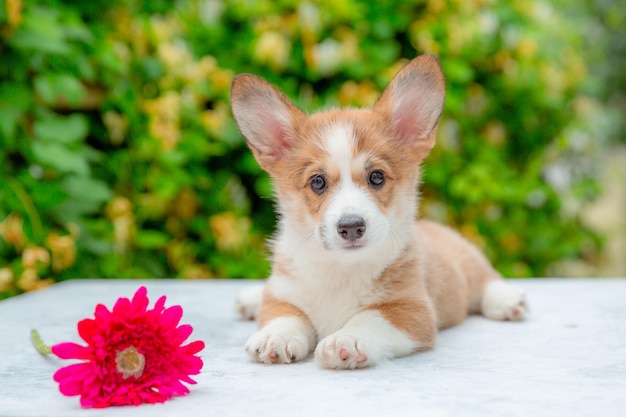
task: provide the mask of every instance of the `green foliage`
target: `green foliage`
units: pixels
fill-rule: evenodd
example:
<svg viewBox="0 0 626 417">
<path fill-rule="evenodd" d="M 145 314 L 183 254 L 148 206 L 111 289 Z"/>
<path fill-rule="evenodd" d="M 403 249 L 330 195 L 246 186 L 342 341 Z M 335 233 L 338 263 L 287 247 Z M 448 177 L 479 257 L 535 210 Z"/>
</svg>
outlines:
<svg viewBox="0 0 626 417">
<path fill-rule="evenodd" d="M 338 105 L 371 105 L 396 71 L 409 59 L 422 52 L 439 54 L 448 82 L 447 102 L 436 148 L 425 165 L 422 213 L 454 225 L 489 254 L 501 271 L 508 276 L 542 276 L 551 264 L 566 257 L 593 258 L 601 240 L 582 225 L 575 209 L 598 193 L 592 170 L 572 169 L 572 161 L 587 161 L 596 140 L 610 123 L 597 102 L 587 93 L 588 65 L 578 51 L 583 41 L 582 32 L 553 5 L 542 1 L 418 1 L 370 2 L 362 0 L 273 1 L 215 0 L 73 2 L 69 1 L 5 0 L 0 9 L 0 295 L 9 295 L 73 277 L 261 277 L 269 271 L 263 241 L 275 225 L 269 179 L 260 171 L 231 119 L 228 108 L 228 88 L 234 73 L 253 72 L 278 85 L 305 110 Z"/>
</svg>

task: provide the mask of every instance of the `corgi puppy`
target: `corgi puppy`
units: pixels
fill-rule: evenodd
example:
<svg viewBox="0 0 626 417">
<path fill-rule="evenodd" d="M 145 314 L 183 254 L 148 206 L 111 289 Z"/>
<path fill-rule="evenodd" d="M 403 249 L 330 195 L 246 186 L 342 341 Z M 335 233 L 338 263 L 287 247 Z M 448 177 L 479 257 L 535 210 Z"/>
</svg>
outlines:
<svg viewBox="0 0 626 417">
<path fill-rule="evenodd" d="M 319 366 L 331 369 L 351 369 L 372 366 L 390 358 L 404 356 L 434 347 L 437 330 L 460 324 L 468 314 L 479 313 L 493 320 L 521 320 L 527 309 L 524 293 L 506 283 L 479 250 L 451 229 L 427 220 L 416 221 L 420 165 L 433 146 L 445 96 L 444 76 L 437 57 L 424 55 L 412 60 L 395 76 L 372 109 L 335 109 L 308 115 L 296 107 L 284 94 L 261 78 L 246 74 L 235 77 L 231 87 L 232 112 L 239 128 L 259 164 L 273 178 L 279 216 L 278 231 L 272 243 L 273 262 L 271 275 L 261 293 L 252 290 L 240 295 L 240 311 L 248 318 L 258 316 L 259 329 L 247 342 L 246 351 L 253 360 L 270 364 L 289 363 L 307 358 L 312 351 Z"/>
</svg>

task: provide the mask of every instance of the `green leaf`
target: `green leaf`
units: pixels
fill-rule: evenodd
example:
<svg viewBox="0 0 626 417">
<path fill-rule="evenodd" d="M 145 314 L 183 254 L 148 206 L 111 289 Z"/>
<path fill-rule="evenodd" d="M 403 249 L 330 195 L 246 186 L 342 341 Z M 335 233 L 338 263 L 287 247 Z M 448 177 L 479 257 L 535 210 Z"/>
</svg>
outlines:
<svg viewBox="0 0 626 417">
<path fill-rule="evenodd" d="M 105 182 L 85 176 L 73 176 L 69 176 L 63 180 L 62 187 L 67 194 L 72 198 L 79 199 L 85 201 L 97 203 L 102 203 L 111 199 L 113 195 Z"/>
<path fill-rule="evenodd" d="M 86 117 L 80 114 L 73 114 L 69 116 L 50 116 L 36 121 L 34 125 L 34 132 L 37 138 L 62 143 L 72 143 L 80 141 L 84 139 L 88 132 L 88 123 Z"/>
<path fill-rule="evenodd" d="M 23 83 L 13 81 L 0 85 L 0 102 L 4 105 L 24 111 L 32 104 L 31 94 L 31 90 L 29 86 Z"/>
<path fill-rule="evenodd" d="M 100 212 L 101 204 L 96 202 L 85 200 L 74 199 L 72 200 L 68 200 L 56 207 L 52 210 L 57 218 L 62 223 L 79 223 L 83 215 L 99 213 Z"/>
<path fill-rule="evenodd" d="M 39 211 L 47 210 L 57 206 L 65 201 L 67 197 L 65 193 L 61 189 L 60 185 L 56 182 L 41 181 L 31 185 L 30 193 L 34 204 Z"/>
<path fill-rule="evenodd" d="M 52 9 L 35 7 L 28 10 L 24 13 L 24 21 L 15 35 L 8 38 L 10 43 L 17 49 L 34 50 L 41 52 L 66 55 L 70 52 L 70 46 L 64 38 L 63 31 L 63 27 L 58 20 L 58 12 Z"/>
<path fill-rule="evenodd" d="M 136 243 L 140 248 L 149 249 L 156 249 L 165 247 L 171 239 L 169 235 L 165 233 L 154 230 L 142 230 L 137 233 Z"/>
<path fill-rule="evenodd" d="M 471 67 L 467 62 L 459 60 L 453 59 L 442 59 L 442 66 L 446 75 L 446 79 L 452 82 L 461 84 L 465 84 L 471 81 L 474 77 L 474 72 Z"/>
<path fill-rule="evenodd" d="M 73 173 L 85 176 L 89 175 L 90 169 L 88 163 L 78 151 L 72 150 L 58 143 L 42 141 L 37 141 L 32 144 L 32 150 L 36 160 L 43 165 L 48 166 L 64 173 Z"/>
<path fill-rule="evenodd" d="M 0 143 L 3 143 L 5 148 L 13 148 L 15 135 L 17 124 L 21 116 L 22 112 L 18 109 L 6 106 L 0 105 L 0 139 L 4 139 Z"/>
<path fill-rule="evenodd" d="M 53 105 L 60 99 L 66 100 L 71 105 L 79 105 L 85 94 L 85 89 L 79 79 L 71 75 L 65 74 L 56 74 L 44 73 L 36 77 L 34 81 L 35 91 L 42 99 L 46 104 Z"/>
</svg>

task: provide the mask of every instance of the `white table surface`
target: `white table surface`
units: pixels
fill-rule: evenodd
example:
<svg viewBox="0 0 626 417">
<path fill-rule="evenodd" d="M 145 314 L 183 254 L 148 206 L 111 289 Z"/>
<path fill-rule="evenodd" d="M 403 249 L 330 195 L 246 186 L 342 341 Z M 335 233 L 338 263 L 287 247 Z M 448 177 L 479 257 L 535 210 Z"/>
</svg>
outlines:
<svg viewBox="0 0 626 417">
<path fill-rule="evenodd" d="M 330 371 L 321 369 L 311 360 L 291 365 L 263 365 L 250 362 L 242 349 L 256 324 L 239 320 L 234 310 L 236 293 L 251 281 L 115 280 L 79 280 L 62 283 L 45 290 L 20 296 L 0 302 L 0 416 L 272 416 L 382 416 L 626 416 L 626 279 L 516 280 L 516 284 L 528 291 L 531 311 L 526 321 L 519 323 L 495 322 L 479 317 L 471 317 L 461 326 L 441 332 L 435 350 L 391 361 L 374 368 L 355 371 Z M 97 302 L 111 307 L 119 296 L 131 297 L 139 285 L 147 285 L 151 306 L 160 295 L 168 295 L 166 306 L 181 304 L 185 312 L 182 322 L 193 325 L 195 330 L 190 340 L 203 339 L 207 346 L 202 353 L 204 367 L 189 395 L 160 404 L 100 409 L 81 409 L 77 397 L 64 397 L 51 377 L 57 368 L 73 363 L 39 355 L 30 344 L 30 328 L 38 328 L 45 342 L 52 344 L 64 341 L 81 342 L 75 326 L 80 319 L 92 317 Z"/>
</svg>

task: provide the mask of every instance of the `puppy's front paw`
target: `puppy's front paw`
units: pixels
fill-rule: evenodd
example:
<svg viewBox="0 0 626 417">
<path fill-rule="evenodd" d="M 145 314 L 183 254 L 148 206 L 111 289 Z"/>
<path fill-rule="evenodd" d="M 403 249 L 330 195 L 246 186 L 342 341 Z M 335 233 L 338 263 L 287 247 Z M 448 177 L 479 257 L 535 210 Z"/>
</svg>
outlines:
<svg viewBox="0 0 626 417">
<path fill-rule="evenodd" d="M 525 292 L 503 281 L 498 280 L 490 282 L 484 291 L 482 303 L 482 315 L 493 320 L 504 320 L 517 321 L 523 319 L 528 310 L 528 305 L 526 299 Z"/>
<path fill-rule="evenodd" d="M 277 318 L 271 322 L 266 326 L 251 336 L 246 345 L 245 349 L 252 360 L 259 362 L 270 364 L 278 364 L 289 363 L 305 359 L 308 355 L 314 342 L 305 325 L 297 318 L 293 317 Z"/>
<path fill-rule="evenodd" d="M 353 369 L 366 367 L 370 365 L 367 354 L 363 346 L 363 343 L 353 336 L 336 334 L 333 334 L 323 339 L 318 345 L 315 351 L 315 358 L 319 365 L 328 369 Z"/>
</svg>

